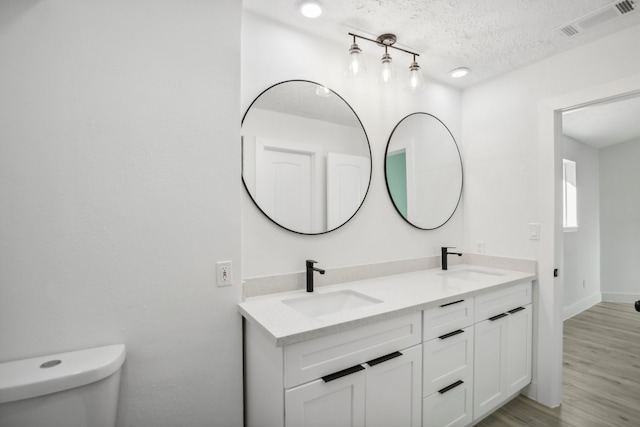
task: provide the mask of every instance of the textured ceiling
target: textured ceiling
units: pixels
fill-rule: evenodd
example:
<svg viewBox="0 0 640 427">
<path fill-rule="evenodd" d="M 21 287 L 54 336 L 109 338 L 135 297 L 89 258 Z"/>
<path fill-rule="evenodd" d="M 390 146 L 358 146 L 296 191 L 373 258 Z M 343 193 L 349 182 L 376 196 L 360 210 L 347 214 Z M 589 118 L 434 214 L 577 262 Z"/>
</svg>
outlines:
<svg viewBox="0 0 640 427">
<path fill-rule="evenodd" d="M 614 2 L 606 0 L 321 0 L 324 10 L 320 18 L 312 20 L 302 17 L 295 8 L 296 0 L 244 0 L 244 8 L 292 27 L 344 44 L 345 56 L 350 43 L 349 32 L 375 37 L 384 33 L 395 33 L 399 39 L 397 45 L 419 53 L 419 62 L 426 76 L 456 87 L 463 88 L 631 26 L 640 25 L 640 6 L 632 12 L 570 37 L 560 32 L 558 28 Z M 463 79 L 452 79 L 448 74 L 453 68 L 468 66 L 473 72 Z M 359 45 L 363 49 L 378 48 L 364 41 Z"/>
<path fill-rule="evenodd" d="M 602 148 L 607 146 L 640 138 L 640 94 L 638 96 L 613 102 L 593 105 L 573 112 L 563 113 L 563 133 L 573 138 L 596 148 Z"/>
<path fill-rule="evenodd" d="M 243 0 L 245 9 L 297 29 L 344 45 L 345 58 L 351 39 L 346 33 L 351 32 L 372 38 L 384 33 L 395 33 L 398 38 L 397 46 L 416 52 L 425 77 L 462 89 L 561 52 L 632 26 L 640 25 L 640 5 L 636 5 L 636 10 L 573 36 L 562 34 L 560 28 L 602 8 L 620 2 L 608 0 L 321 0 L 324 11 L 320 18 L 312 20 L 302 17 L 295 8 L 296 0 Z M 640 137 L 638 126 L 640 114 L 640 103 L 637 99 L 587 108 L 565 115 L 565 134 L 598 147 L 608 141 L 612 143 Z M 452 69 L 465 66 L 471 68 L 471 73 L 462 79 L 453 79 L 448 75 Z M 359 46 L 363 49 L 381 49 L 364 40 Z"/>
</svg>

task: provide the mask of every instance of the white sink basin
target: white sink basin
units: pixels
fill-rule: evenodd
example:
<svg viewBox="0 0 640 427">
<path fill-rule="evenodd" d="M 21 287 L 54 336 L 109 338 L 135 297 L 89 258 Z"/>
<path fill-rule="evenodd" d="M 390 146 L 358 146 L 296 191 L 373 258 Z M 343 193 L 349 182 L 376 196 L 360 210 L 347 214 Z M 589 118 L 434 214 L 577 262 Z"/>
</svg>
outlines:
<svg viewBox="0 0 640 427">
<path fill-rule="evenodd" d="M 312 293 L 305 296 L 283 300 L 282 302 L 297 311 L 309 317 L 315 317 L 347 310 L 359 308 L 375 304 L 381 303 L 382 301 L 351 290 L 346 290 L 342 291 L 337 291 L 326 293 Z"/>
<path fill-rule="evenodd" d="M 501 276 L 504 276 L 504 274 L 495 272 L 491 272 L 475 269 L 466 268 L 464 269 L 460 269 L 448 271 L 439 274 L 449 277 L 456 278 L 464 280 L 476 281 L 480 281 Z"/>
</svg>

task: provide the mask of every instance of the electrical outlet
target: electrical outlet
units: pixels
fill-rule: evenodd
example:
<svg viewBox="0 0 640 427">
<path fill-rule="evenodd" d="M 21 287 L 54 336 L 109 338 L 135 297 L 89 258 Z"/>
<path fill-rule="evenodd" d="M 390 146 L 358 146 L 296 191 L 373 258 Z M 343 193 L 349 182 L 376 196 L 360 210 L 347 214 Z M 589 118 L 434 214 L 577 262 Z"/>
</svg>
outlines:
<svg viewBox="0 0 640 427">
<path fill-rule="evenodd" d="M 229 261 L 216 262 L 217 270 L 217 287 L 227 286 L 231 286 L 233 282 L 232 269 L 232 263 L 233 262 Z"/>
<path fill-rule="evenodd" d="M 485 252 L 485 242 L 483 241 L 477 241 L 476 244 L 476 253 L 480 254 L 484 254 Z"/>
</svg>

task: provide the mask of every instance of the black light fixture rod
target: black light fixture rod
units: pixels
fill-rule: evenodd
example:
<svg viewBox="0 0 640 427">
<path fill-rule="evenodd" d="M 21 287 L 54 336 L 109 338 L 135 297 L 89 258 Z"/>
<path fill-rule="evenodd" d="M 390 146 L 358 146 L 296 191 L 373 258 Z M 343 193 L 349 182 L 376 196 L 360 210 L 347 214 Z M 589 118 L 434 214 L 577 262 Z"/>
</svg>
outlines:
<svg viewBox="0 0 640 427">
<path fill-rule="evenodd" d="M 419 54 L 411 51 L 407 50 L 391 45 L 384 45 L 380 44 L 377 40 L 375 40 L 362 36 L 349 32 L 348 35 L 369 41 L 381 46 L 388 47 L 390 47 L 394 49 L 402 51 L 409 54 L 414 55 L 414 57 L 419 56 Z"/>
</svg>

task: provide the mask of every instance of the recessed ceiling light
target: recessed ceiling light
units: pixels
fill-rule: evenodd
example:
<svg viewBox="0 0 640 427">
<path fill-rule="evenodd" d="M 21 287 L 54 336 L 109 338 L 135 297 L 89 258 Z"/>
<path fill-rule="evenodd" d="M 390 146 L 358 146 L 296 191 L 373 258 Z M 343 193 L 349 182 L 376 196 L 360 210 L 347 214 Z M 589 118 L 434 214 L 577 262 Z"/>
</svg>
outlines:
<svg viewBox="0 0 640 427">
<path fill-rule="evenodd" d="M 322 8 L 321 3 L 317 0 L 300 0 L 297 4 L 298 9 L 302 15 L 308 18 L 315 18 L 319 17 L 322 13 Z"/>
<path fill-rule="evenodd" d="M 465 67 L 461 67 L 453 70 L 450 72 L 451 77 L 456 78 L 460 78 L 466 76 L 469 72 L 470 71 L 469 69 Z"/>
</svg>

